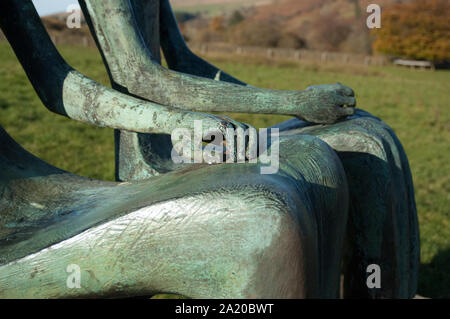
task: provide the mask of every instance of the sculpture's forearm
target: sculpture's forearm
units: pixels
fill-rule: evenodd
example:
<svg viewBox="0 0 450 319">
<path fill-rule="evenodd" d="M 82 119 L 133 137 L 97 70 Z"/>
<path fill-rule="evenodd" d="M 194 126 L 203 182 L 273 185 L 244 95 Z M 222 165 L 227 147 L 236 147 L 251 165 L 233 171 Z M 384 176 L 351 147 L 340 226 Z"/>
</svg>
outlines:
<svg viewBox="0 0 450 319">
<path fill-rule="evenodd" d="M 162 103 L 173 106 L 179 106 L 183 105 L 184 109 L 196 111 L 217 112 L 253 113 L 270 114 L 279 114 L 292 115 L 296 113 L 288 107 L 293 104 L 289 101 L 290 96 L 300 93 L 298 92 L 282 91 L 263 89 L 245 86 L 218 81 L 213 81 L 208 79 L 171 71 L 157 66 L 157 75 L 162 78 L 160 81 L 165 89 L 157 99 Z M 155 96 L 148 87 L 144 87 L 137 95 L 150 99 Z"/>
<path fill-rule="evenodd" d="M 162 104 L 194 111 L 204 111 L 282 114 L 292 115 L 298 111 L 298 106 L 290 101 L 292 94 L 301 99 L 302 92 L 297 91 L 291 92 L 261 89 L 212 80 L 177 72 L 161 67 L 152 57 L 148 48 L 145 44 L 136 24 L 129 1 L 125 0 L 108 0 L 102 1 L 82 0 L 82 7 L 91 21 L 91 27 L 93 27 L 113 78 L 116 85 L 127 88 L 130 93 Z M 179 40 L 174 40 L 173 46 L 181 45 Z M 309 92 L 304 92 L 305 98 Z M 291 107 L 295 106 L 295 111 Z"/>
<path fill-rule="evenodd" d="M 143 133 L 154 133 L 171 134 L 183 122 L 187 127 L 196 117 L 197 113 L 190 112 L 140 100 L 118 92 L 108 88 L 84 76 L 76 71 L 71 71 L 67 75 L 63 88 L 63 100 L 65 111 L 70 118 L 93 124 L 97 126 L 106 127 Z"/>
<path fill-rule="evenodd" d="M 161 0 L 160 5 L 160 39 L 163 52 L 168 65 L 169 69 L 180 72 L 212 79 L 238 84 L 245 85 L 245 83 L 224 72 L 196 55 L 188 48 L 180 31 L 171 7 L 169 0 Z"/>
<path fill-rule="evenodd" d="M 53 112 L 78 120 L 101 126 L 147 133 L 169 133 L 187 117 L 195 116 L 195 113 L 180 110 L 137 99 L 108 88 L 84 76 L 70 67 L 59 54 L 49 38 L 30 0 L 3 0 L 0 5 L 0 26 L 4 32 L 18 57 L 35 89 L 46 107 Z"/>
<path fill-rule="evenodd" d="M 273 114 L 295 115 L 298 111 L 300 104 L 295 105 L 290 101 L 290 97 L 294 96 L 298 97 L 304 94 L 306 104 L 308 92 L 304 91 L 283 91 L 264 89 L 217 81 L 168 70 L 148 60 L 147 63 L 140 67 L 141 72 L 141 80 L 133 87 L 137 88 L 132 92 L 138 96 L 164 104 L 193 111 L 250 113 Z"/>
</svg>

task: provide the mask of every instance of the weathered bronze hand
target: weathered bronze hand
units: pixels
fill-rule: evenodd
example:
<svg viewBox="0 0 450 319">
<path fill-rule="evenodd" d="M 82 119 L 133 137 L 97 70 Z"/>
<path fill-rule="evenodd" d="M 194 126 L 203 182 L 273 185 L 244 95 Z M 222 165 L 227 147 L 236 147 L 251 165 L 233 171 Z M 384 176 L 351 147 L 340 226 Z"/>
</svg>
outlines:
<svg viewBox="0 0 450 319">
<path fill-rule="evenodd" d="M 258 139 L 255 128 L 248 124 L 238 122 L 226 116 L 220 115 L 213 115 L 201 113 L 196 113 L 192 112 L 192 116 L 188 116 L 184 119 L 182 125 L 184 134 L 182 134 L 183 140 L 182 144 L 189 143 L 189 145 L 183 145 L 191 150 L 191 154 L 190 159 L 192 159 L 196 150 L 195 139 L 191 138 L 197 134 L 201 134 L 201 142 L 209 142 L 219 147 L 223 147 L 222 156 L 226 155 L 235 162 L 255 158 Z M 172 134 L 172 145 L 179 144 L 179 138 L 178 134 Z M 196 147 L 201 149 L 201 144 Z M 200 127 L 195 127 L 197 123 Z M 249 133 L 252 129 L 253 133 Z"/>
<path fill-rule="evenodd" d="M 298 118 L 312 123 L 325 124 L 331 124 L 343 119 L 350 115 L 354 114 L 356 104 L 356 100 L 352 89 L 339 83 L 331 85 L 321 85 L 308 87 L 302 94 L 295 94 L 290 98 L 291 104 L 298 104 L 298 113 L 291 113 Z M 297 109 L 294 105 L 293 110 Z"/>
</svg>

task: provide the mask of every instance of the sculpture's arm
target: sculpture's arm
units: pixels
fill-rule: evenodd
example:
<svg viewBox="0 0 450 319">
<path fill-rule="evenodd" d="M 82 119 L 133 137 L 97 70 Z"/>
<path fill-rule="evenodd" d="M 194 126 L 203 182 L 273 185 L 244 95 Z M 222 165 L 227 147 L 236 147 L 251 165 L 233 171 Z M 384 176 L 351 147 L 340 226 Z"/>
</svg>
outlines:
<svg viewBox="0 0 450 319">
<path fill-rule="evenodd" d="M 203 132 L 219 131 L 223 132 L 228 127 L 240 126 L 240 123 L 206 114 L 192 112 L 140 100 L 106 87 L 84 76 L 70 67 L 59 54 L 50 39 L 31 1 L 27 0 L 1 0 L 0 5 L 0 26 L 9 41 L 35 89 L 45 106 L 53 112 L 78 120 L 100 126 L 146 133 L 156 133 L 171 134 L 174 129 L 181 127 L 194 130 L 194 120 L 202 120 Z"/>
<path fill-rule="evenodd" d="M 169 69 L 180 72 L 203 77 L 237 84 L 245 85 L 245 83 L 235 78 L 199 57 L 191 51 L 185 42 L 183 37 L 179 29 L 178 24 L 173 13 L 169 0 L 161 0 L 160 5 L 160 40 L 162 49 Z"/>
<path fill-rule="evenodd" d="M 355 100 L 352 89 L 341 85 L 333 85 L 316 87 L 302 91 L 282 91 L 256 88 L 233 84 L 190 75 L 166 69 L 158 64 L 152 57 L 148 48 L 143 41 L 142 35 L 138 29 L 135 17 L 129 0 L 79 0 L 85 13 L 90 18 L 94 31 L 116 85 L 127 88 L 130 93 L 162 104 L 194 111 L 205 111 L 277 114 L 293 115 L 313 123 L 332 123 L 354 113 L 354 108 L 343 108 L 344 105 L 355 106 Z"/>
</svg>

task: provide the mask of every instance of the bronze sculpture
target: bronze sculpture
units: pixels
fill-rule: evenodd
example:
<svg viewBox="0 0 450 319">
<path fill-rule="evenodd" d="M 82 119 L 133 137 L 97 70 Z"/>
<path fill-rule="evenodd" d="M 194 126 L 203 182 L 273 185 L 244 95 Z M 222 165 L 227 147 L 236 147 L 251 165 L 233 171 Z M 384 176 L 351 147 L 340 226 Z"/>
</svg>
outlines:
<svg viewBox="0 0 450 319">
<path fill-rule="evenodd" d="M 168 0 L 137 0 L 79 1 L 107 66 L 113 89 L 109 89 L 85 77 L 66 64 L 49 39 L 30 0 L 6 0 L 1 3 L 0 25 L 45 106 L 52 111 L 71 118 L 116 129 L 116 176 L 119 183 L 88 180 L 50 166 L 23 150 L 5 132 L 1 130 L 0 177 L 0 297 L 78 297 L 151 295 L 160 292 L 178 293 L 191 297 L 251 297 L 255 298 L 338 297 L 342 259 L 345 297 L 383 297 L 408 298 L 415 295 L 419 256 L 419 239 L 413 187 L 407 159 L 400 142 L 388 126 L 368 113 L 353 108 L 356 102 L 352 90 L 340 84 L 315 87 L 302 91 L 276 91 L 249 87 L 194 55 L 187 47 L 180 34 Z M 272 175 L 259 175 L 260 164 L 176 165 L 171 159 L 172 140 L 169 134 L 177 127 L 193 128 L 194 120 L 202 120 L 206 131 L 223 131 L 228 127 L 249 127 L 230 119 L 196 112 L 221 111 L 294 115 L 299 118 L 280 124 L 280 171 Z M 82 289 L 68 289 L 65 284 L 68 264 L 79 264 L 83 272 Z M 366 266 L 377 263 L 382 269 L 382 288 L 373 290 L 366 286 Z M 162 47 L 169 69 L 160 66 L 159 47 Z"/>
</svg>

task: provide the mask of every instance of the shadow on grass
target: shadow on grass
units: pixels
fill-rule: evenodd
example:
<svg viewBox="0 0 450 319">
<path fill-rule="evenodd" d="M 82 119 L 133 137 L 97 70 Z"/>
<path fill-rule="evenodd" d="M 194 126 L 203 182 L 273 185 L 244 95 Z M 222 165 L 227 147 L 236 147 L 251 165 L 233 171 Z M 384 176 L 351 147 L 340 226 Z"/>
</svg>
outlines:
<svg viewBox="0 0 450 319">
<path fill-rule="evenodd" d="M 441 251 L 434 257 L 430 263 L 425 264 L 421 264 L 419 274 L 418 294 L 425 297 L 436 299 L 443 298 L 450 298 L 450 248 L 445 250 Z"/>
</svg>

